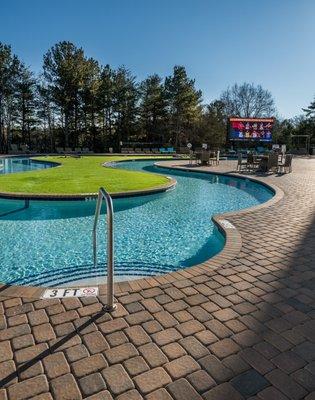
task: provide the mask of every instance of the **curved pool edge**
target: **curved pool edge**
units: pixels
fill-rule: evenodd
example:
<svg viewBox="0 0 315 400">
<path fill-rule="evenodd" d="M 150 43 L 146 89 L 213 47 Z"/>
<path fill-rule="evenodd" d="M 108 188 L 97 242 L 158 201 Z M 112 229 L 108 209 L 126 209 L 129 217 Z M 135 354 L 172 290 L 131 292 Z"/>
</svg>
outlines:
<svg viewBox="0 0 315 400">
<path fill-rule="evenodd" d="M 47 163 L 55 165 L 53 166 L 55 167 L 62 166 L 62 163 L 61 163 L 54 161 L 47 161 L 39 159 L 37 159 L 37 157 L 41 157 L 44 155 L 36 155 L 26 154 L 22 154 L 16 155 L 10 154 L 2 155 L 4 154 L 0 155 L 0 159 L 15 158 L 28 158 L 38 163 L 47 164 Z M 31 172 L 29 171 L 20 171 L 16 173 Z"/>
<path fill-rule="evenodd" d="M 15 200 L 35 200 L 58 201 L 78 201 L 96 199 L 99 193 L 90 193 L 68 194 L 60 194 L 30 193 L 2 192 L 0 191 L 0 198 Z M 160 193 L 167 191 L 175 187 L 177 183 L 175 179 L 161 175 L 167 178 L 169 180 L 166 184 L 145 189 L 133 190 L 111 193 L 110 194 L 112 198 L 123 198 L 137 196 L 142 196 Z M 106 162 L 100 165 L 109 168 L 112 162 Z M 117 163 L 136 160 L 137 159 L 131 159 L 127 160 L 118 160 L 114 162 Z M 62 166 L 62 163 L 47 161 L 47 162 L 57 165 L 55 167 Z M 45 163 L 46 161 L 40 160 L 36 160 L 36 161 Z M 35 158 L 32 156 L 28 158 Z M 19 157 L 17 156 L 10 156 L 13 157 Z"/>
<path fill-rule="evenodd" d="M 142 289 L 148 289 L 162 285 L 171 283 L 178 282 L 178 287 L 184 287 L 186 280 L 201 275 L 211 275 L 213 271 L 225 265 L 236 257 L 240 253 L 242 245 L 242 238 L 238 229 L 228 219 L 228 217 L 236 216 L 255 212 L 261 209 L 270 207 L 279 202 L 284 196 L 284 192 L 277 186 L 248 176 L 242 177 L 235 173 L 220 172 L 214 171 L 197 171 L 193 168 L 177 166 L 164 166 L 164 168 L 171 169 L 190 170 L 188 171 L 229 176 L 233 176 L 242 179 L 247 179 L 262 184 L 274 192 L 274 196 L 269 200 L 261 204 L 240 210 L 215 215 L 211 218 L 225 238 L 225 244 L 221 251 L 212 257 L 202 263 L 183 269 L 162 275 L 145 277 L 139 279 L 122 281 L 114 284 L 115 288 L 115 295 L 121 295 L 126 292 L 133 292 Z M 41 299 L 42 294 L 50 287 L 11 285 L 0 283 L 0 297 L 22 297 L 28 299 Z M 107 283 L 93 286 L 99 286 L 99 296 L 104 296 L 107 292 Z M 66 287 L 83 287 L 83 285 L 72 285 L 70 284 Z M 183 281 L 182 285 L 179 281 Z"/>
<path fill-rule="evenodd" d="M 84 200 L 97 199 L 98 193 L 67 194 L 36 194 L 22 193 L 0 192 L 0 198 L 19 200 L 35 200 L 58 201 L 80 201 Z M 138 196 L 143 196 L 153 194 L 162 193 L 169 190 L 173 188 L 177 183 L 175 179 L 169 179 L 169 182 L 164 185 L 159 186 L 147 189 L 136 190 L 121 192 L 110 193 L 112 198 L 122 198 Z"/>
<path fill-rule="evenodd" d="M 214 171 L 202 170 L 185 166 L 174 165 L 170 166 L 161 164 L 161 162 L 156 162 L 155 165 L 161 168 L 179 170 L 200 173 L 214 175 L 219 175 L 229 177 L 234 177 L 243 180 L 249 180 L 264 186 L 270 190 L 274 193 L 273 197 L 265 202 L 254 206 L 246 208 L 236 211 L 227 212 L 221 215 L 225 217 L 236 215 L 244 214 L 267 207 L 281 200 L 284 196 L 284 192 L 277 186 L 270 183 L 267 183 L 257 178 L 249 176 L 241 176 L 237 173 L 233 172 L 228 172 Z"/>
</svg>

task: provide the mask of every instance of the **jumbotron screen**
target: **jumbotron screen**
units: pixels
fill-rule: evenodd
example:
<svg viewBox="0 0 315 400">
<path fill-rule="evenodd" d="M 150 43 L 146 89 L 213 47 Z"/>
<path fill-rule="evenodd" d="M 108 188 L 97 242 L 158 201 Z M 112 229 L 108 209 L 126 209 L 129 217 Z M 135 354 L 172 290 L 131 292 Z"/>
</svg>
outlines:
<svg viewBox="0 0 315 400">
<path fill-rule="evenodd" d="M 251 140 L 269 142 L 272 140 L 272 130 L 274 119 L 272 118 L 229 118 L 230 125 L 230 129 L 229 136 L 230 140 Z"/>
</svg>

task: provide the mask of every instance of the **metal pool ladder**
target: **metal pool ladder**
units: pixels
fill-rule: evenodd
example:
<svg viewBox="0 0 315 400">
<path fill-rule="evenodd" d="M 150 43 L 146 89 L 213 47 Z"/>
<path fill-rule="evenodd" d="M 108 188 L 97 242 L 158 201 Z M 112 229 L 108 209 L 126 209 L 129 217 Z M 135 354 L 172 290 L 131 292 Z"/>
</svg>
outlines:
<svg viewBox="0 0 315 400">
<path fill-rule="evenodd" d="M 114 303 L 114 234 L 113 221 L 114 217 L 113 204 L 112 199 L 108 192 L 102 187 L 99 189 L 95 213 L 94 223 L 93 230 L 93 259 L 94 267 L 97 267 L 97 229 L 100 216 L 101 209 L 103 198 L 106 202 L 107 214 L 107 303 L 102 309 L 107 312 L 111 312 L 115 310 L 117 306 Z"/>
</svg>

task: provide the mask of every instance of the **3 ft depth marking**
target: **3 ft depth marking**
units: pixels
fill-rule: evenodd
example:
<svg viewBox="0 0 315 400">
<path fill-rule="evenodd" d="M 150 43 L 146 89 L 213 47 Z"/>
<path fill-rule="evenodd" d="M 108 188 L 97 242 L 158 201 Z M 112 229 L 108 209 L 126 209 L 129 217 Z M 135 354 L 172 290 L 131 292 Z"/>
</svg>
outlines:
<svg viewBox="0 0 315 400">
<path fill-rule="evenodd" d="M 94 297 L 98 295 L 98 287 L 86 287 L 84 288 L 73 288 L 49 289 L 45 290 L 41 297 L 42 299 L 46 299 L 76 297 Z"/>
</svg>

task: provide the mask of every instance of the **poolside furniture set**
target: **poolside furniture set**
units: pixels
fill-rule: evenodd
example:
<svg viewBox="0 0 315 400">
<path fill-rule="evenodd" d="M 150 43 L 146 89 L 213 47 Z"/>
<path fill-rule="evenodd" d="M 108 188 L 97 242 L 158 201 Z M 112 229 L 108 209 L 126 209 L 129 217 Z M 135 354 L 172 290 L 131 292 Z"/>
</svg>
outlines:
<svg viewBox="0 0 315 400">
<path fill-rule="evenodd" d="M 254 172 L 262 172 L 264 173 L 268 172 L 272 172 L 283 173 L 292 171 L 292 164 L 293 154 L 286 154 L 286 155 L 275 153 L 271 153 L 267 155 L 255 154 L 248 154 L 246 159 L 242 157 L 242 153 L 238 153 L 237 170 L 240 171 L 244 170 Z"/>
<path fill-rule="evenodd" d="M 203 150 L 201 151 L 194 151 L 196 152 L 191 151 L 190 156 L 190 164 L 193 164 L 193 161 L 195 164 L 206 165 L 219 165 L 220 159 L 220 150 L 216 151 L 209 151 Z"/>
</svg>

